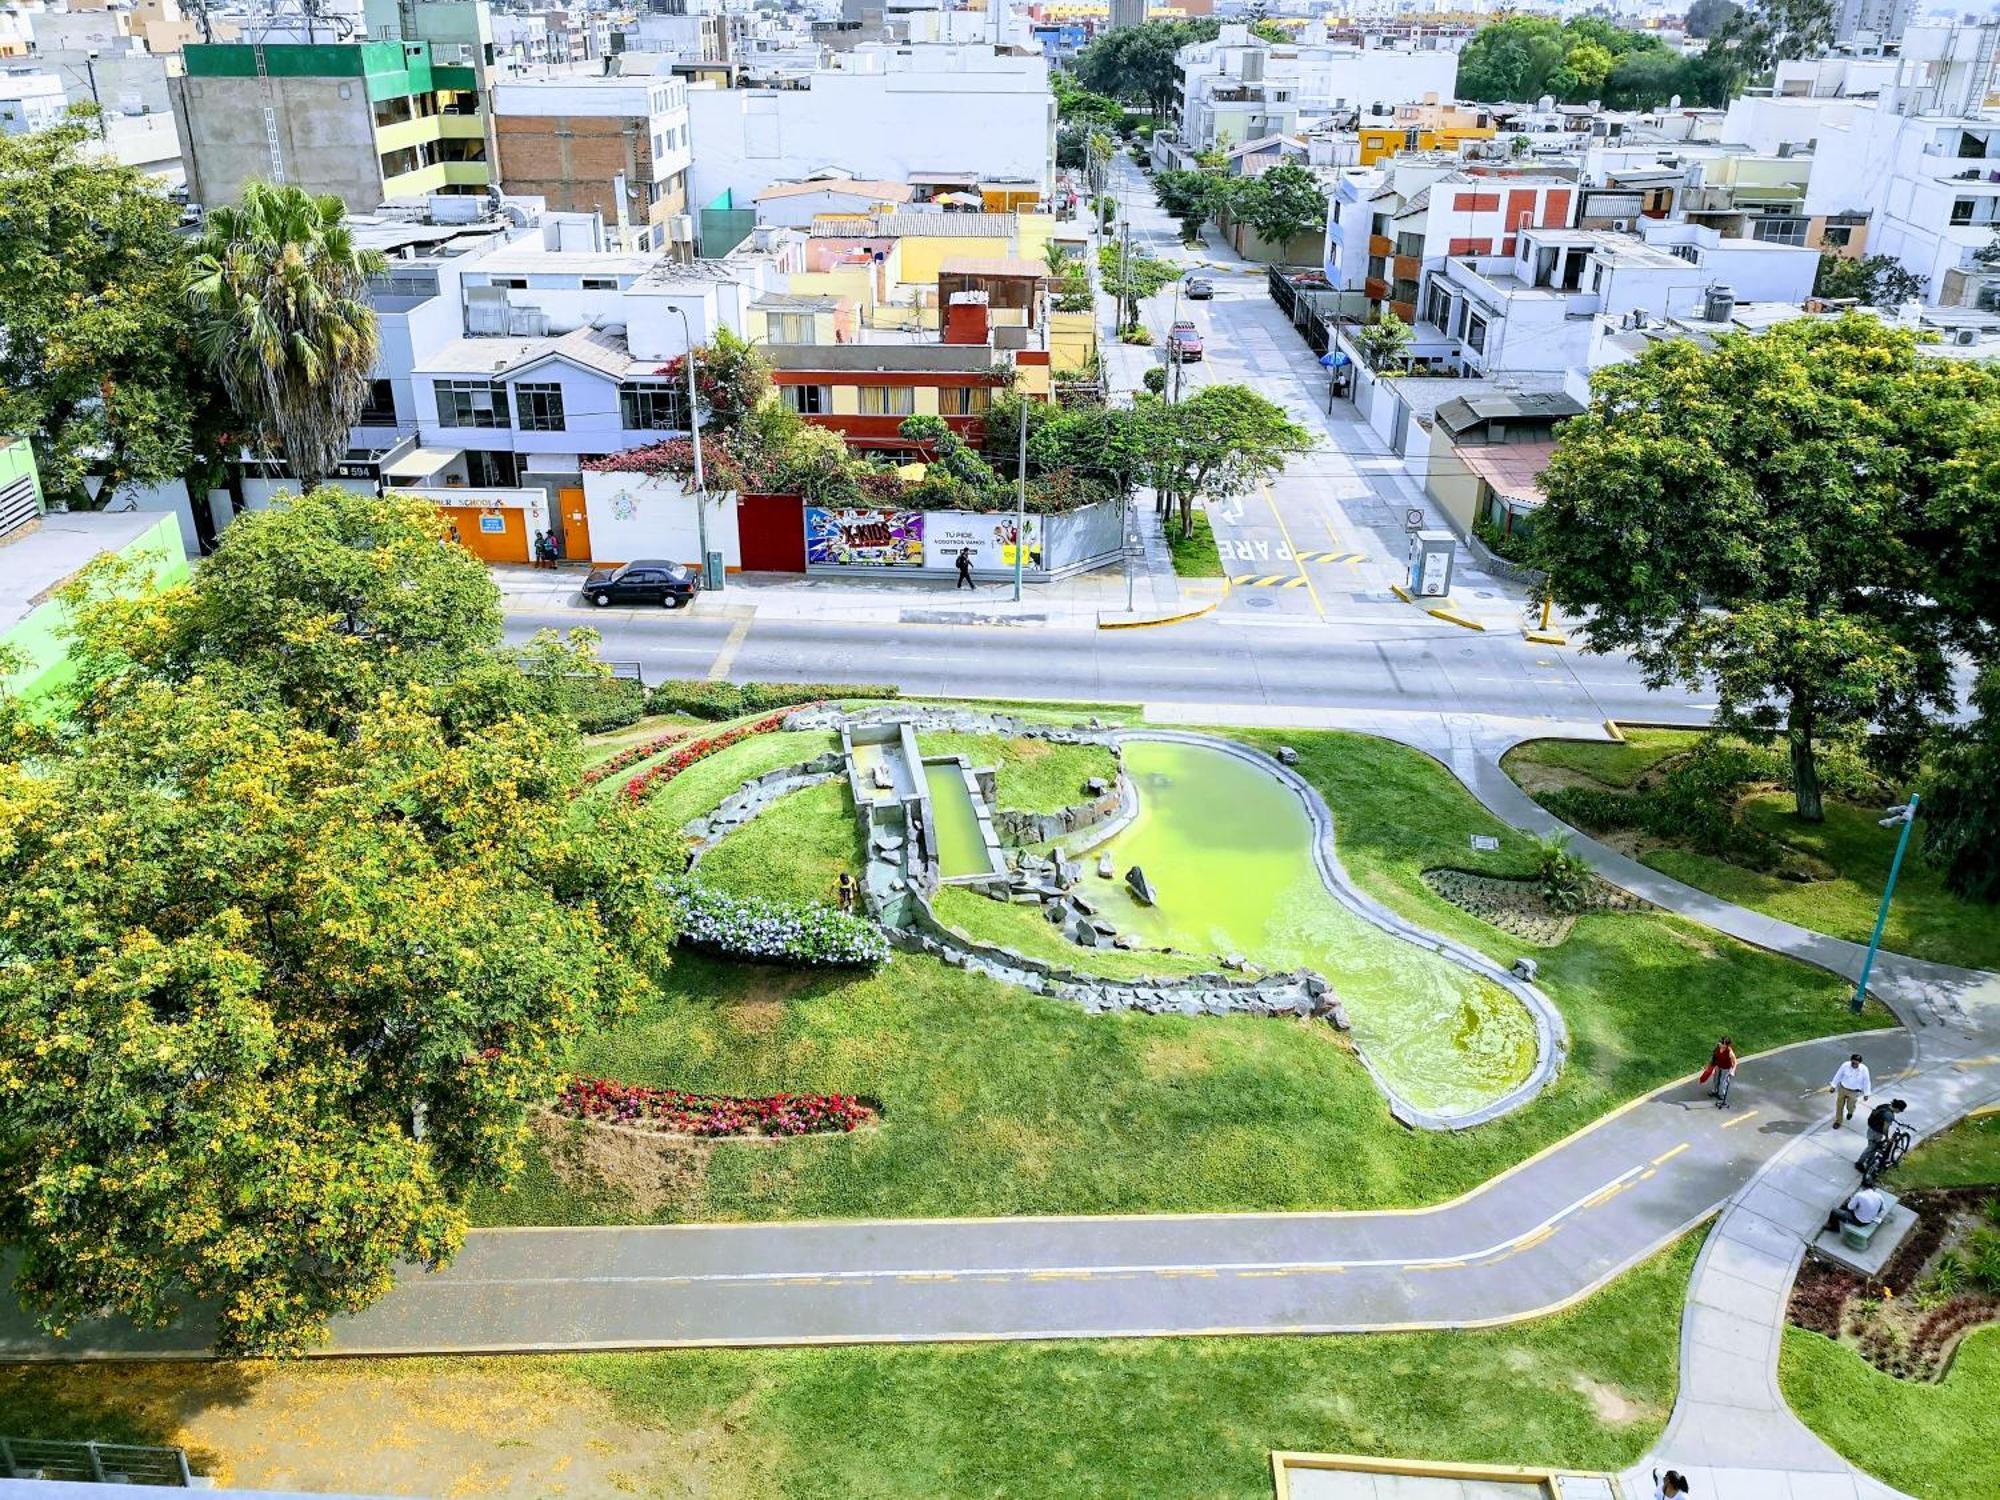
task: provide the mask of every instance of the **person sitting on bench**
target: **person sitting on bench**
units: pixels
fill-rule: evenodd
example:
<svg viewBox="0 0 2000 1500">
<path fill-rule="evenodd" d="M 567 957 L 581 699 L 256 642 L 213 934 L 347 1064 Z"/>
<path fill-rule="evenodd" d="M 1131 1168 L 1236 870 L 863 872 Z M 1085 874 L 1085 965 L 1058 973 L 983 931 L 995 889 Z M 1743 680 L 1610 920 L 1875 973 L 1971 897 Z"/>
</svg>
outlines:
<svg viewBox="0 0 2000 1500">
<path fill-rule="evenodd" d="M 1836 1234 L 1846 1225 L 1864 1227 L 1875 1223 L 1883 1214 L 1886 1207 L 1884 1193 L 1871 1186 L 1864 1186 L 1851 1195 L 1845 1202 L 1830 1212 L 1823 1231 Z"/>
</svg>

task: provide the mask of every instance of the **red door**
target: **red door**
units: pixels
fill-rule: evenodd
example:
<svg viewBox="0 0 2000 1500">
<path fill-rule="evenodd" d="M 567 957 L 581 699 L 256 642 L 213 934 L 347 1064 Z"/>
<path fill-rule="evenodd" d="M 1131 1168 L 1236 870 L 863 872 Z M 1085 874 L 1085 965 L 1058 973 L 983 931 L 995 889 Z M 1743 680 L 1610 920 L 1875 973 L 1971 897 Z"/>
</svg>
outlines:
<svg viewBox="0 0 2000 1500">
<path fill-rule="evenodd" d="M 742 494 L 738 503 L 738 532 L 743 571 L 804 573 L 805 569 L 805 545 L 802 501 L 799 496 Z"/>
</svg>

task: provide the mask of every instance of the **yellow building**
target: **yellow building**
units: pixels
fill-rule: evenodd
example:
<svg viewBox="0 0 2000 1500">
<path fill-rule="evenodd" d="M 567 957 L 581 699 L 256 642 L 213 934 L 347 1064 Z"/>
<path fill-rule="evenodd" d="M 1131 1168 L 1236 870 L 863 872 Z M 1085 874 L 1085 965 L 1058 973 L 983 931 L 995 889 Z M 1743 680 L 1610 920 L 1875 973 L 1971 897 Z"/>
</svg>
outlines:
<svg viewBox="0 0 2000 1500">
<path fill-rule="evenodd" d="M 1381 126 L 1362 126 L 1357 132 L 1360 162 L 1364 167 L 1405 152 L 1455 151 L 1462 143 L 1491 140 L 1498 134 L 1491 116 L 1479 108 L 1426 102 L 1398 106 L 1393 123 Z"/>
</svg>

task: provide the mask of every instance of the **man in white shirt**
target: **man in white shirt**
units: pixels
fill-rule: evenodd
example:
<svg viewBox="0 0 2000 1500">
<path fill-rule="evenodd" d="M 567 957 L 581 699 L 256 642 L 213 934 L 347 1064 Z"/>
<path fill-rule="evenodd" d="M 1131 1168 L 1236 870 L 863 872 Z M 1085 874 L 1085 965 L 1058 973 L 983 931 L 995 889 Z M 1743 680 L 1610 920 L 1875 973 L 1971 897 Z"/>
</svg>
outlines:
<svg viewBox="0 0 2000 1500">
<path fill-rule="evenodd" d="M 1872 1078 L 1859 1052 L 1851 1054 L 1847 1062 L 1838 1069 L 1829 1084 L 1829 1091 L 1835 1094 L 1836 1102 L 1833 1126 L 1840 1129 L 1854 1113 L 1858 1104 L 1866 1099 L 1872 1091 Z"/>
<path fill-rule="evenodd" d="M 1875 1222 L 1882 1214 L 1886 1205 L 1884 1195 L 1874 1187 L 1864 1186 L 1831 1212 L 1825 1227 L 1827 1233 L 1836 1232 L 1845 1224 L 1864 1226 Z"/>
</svg>

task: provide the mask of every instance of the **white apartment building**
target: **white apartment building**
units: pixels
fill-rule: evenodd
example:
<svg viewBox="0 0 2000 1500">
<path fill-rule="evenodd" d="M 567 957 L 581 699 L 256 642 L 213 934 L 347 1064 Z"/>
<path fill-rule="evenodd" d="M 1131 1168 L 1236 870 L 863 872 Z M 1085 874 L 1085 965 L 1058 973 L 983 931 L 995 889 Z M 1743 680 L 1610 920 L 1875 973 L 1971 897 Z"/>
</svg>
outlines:
<svg viewBox="0 0 2000 1500">
<path fill-rule="evenodd" d="M 1294 42 L 1272 44 L 1250 34 L 1247 25 L 1225 24 L 1214 41 L 1190 44 L 1177 54 L 1179 74 L 1179 146 L 1190 156 L 1274 134 L 1295 134 L 1303 122 L 1352 113 L 1387 113 L 1400 104 L 1431 100 L 1448 103 L 1455 98 L 1458 54 L 1449 50 L 1413 50 L 1328 43 L 1323 22 L 1313 21 Z"/>
<path fill-rule="evenodd" d="M 961 172 L 982 183 L 1017 183 L 1044 197 L 1052 190 L 1056 111 L 1045 58 L 999 53 L 988 46 L 862 46 L 838 56 L 838 65 L 813 71 L 804 87 L 778 90 L 722 89 L 698 83 L 688 91 L 695 150 L 690 176 L 692 202 L 697 213 L 718 203 L 748 211 L 761 191 L 774 182 L 805 180 L 834 165 L 851 178 L 904 182 L 924 172 Z"/>
<path fill-rule="evenodd" d="M 550 208 L 565 212 L 601 213 L 615 228 L 619 245 L 630 250 L 670 249 L 685 257 L 692 254 L 694 231 L 688 203 L 688 174 L 693 159 L 687 83 L 669 74 L 645 77 L 576 76 L 497 83 L 491 94 L 499 182 L 506 193 L 544 198 Z"/>
<path fill-rule="evenodd" d="M 1864 50 L 1900 41 L 1915 10 L 1915 0 L 1836 0 L 1833 19 L 1833 38 L 1836 46 L 1849 46 Z"/>
<path fill-rule="evenodd" d="M 31 68 L 12 68 L 0 73 L 0 134 L 23 134 L 44 129 L 61 122 L 69 108 L 63 84 L 56 75 Z"/>
</svg>

